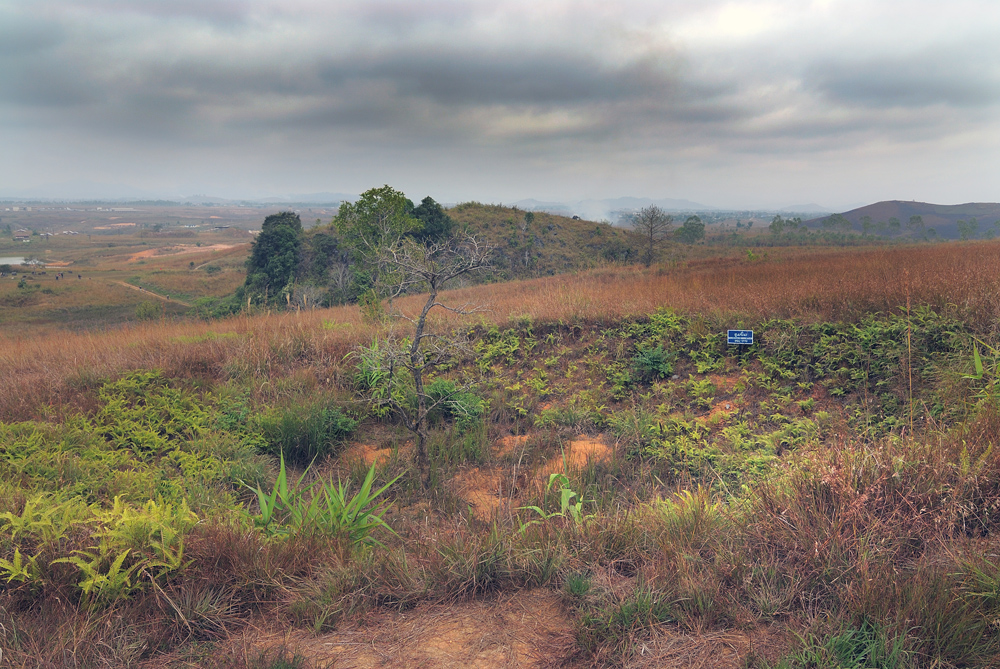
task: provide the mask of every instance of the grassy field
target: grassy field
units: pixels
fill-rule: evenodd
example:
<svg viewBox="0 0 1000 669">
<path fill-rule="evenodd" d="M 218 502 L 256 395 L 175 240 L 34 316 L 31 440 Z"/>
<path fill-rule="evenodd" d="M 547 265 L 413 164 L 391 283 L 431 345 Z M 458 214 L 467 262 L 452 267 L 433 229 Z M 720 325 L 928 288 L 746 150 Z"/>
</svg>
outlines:
<svg viewBox="0 0 1000 669">
<path fill-rule="evenodd" d="M 386 661 L 415 666 L 1000 667 L 1000 465 L 999 242 L 871 249 L 769 249 L 767 256 L 742 253 L 644 268 L 618 266 L 446 292 L 443 301 L 487 306 L 475 316 L 439 315 L 431 328 L 468 334 L 472 351 L 432 380 L 440 388 L 462 388 L 432 416 L 430 487 L 414 471 L 411 433 L 367 400 L 382 387 L 364 361 L 388 334 L 353 307 L 244 315 L 211 322 L 161 318 L 96 329 L 58 327 L 46 314 L 84 289 L 102 305 L 143 295 L 116 280 L 179 300 L 222 293 L 236 286 L 240 251 L 233 249 L 134 258 L 140 243 L 94 261 L 92 279 L 35 277 L 39 289 L 3 286 L 2 300 L 29 292 L 24 319 L 4 321 L 0 364 L 0 647 L 9 666 L 376 666 Z M 757 343 L 743 350 L 725 345 L 725 329 L 754 328 Z M 413 314 L 423 300 L 415 295 L 395 305 Z M 209 276 L 190 262 L 223 267 Z"/>
<path fill-rule="evenodd" d="M 0 246 L 0 256 L 32 257 L 45 265 L 28 266 L 16 265 L 11 267 L 17 275 L 0 277 L 0 319 L 4 332 L 34 336 L 42 331 L 89 330 L 160 316 L 177 316 L 187 313 L 198 299 L 230 296 L 245 278 L 244 262 L 252 236 L 244 231 L 230 229 L 203 233 L 186 232 L 182 235 L 133 232 L 111 236 L 87 235 L 39 237 L 26 244 L 9 242 Z"/>
</svg>

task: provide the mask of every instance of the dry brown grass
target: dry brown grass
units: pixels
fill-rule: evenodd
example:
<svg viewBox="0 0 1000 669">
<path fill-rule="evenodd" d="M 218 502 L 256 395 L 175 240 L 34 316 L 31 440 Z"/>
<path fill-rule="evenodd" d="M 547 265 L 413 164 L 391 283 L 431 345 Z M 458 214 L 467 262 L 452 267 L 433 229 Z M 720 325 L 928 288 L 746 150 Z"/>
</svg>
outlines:
<svg viewBox="0 0 1000 669">
<path fill-rule="evenodd" d="M 143 275 L 143 279 L 170 293 L 192 296 L 223 296 L 232 294 L 245 280 L 244 262 L 247 255 L 248 243 L 236 244 L 231 243 L 199 248 L 189 244 L 167 249 L 165 255 L 154 255 L 146 259 L 145 265 L 139 268 L 132 263 L 125 267 Z M 207 265 L 213 265 L 224 270 L 214 274 L 207 274 L 203 268 Z M 157 253 L 163 249 L 151 249 L 145 252 Z M 189 264 L 194 262 L 194 270 Z"/>
<path fill-rule="evenodd" d="M 198 270 L 187 270 L 183 272 L 155 272 L 142 277 L 143 283 L 149 285 L 159 292 L 175 296 L 179 295 L 201 297 L 208 296 L 221 297 L 233 294 L 245 281 L 245 275 L 231 271 L 210 275 Z"/>
<path fill-rule="evenodd" d="M 610 320 L 632 315 L 645 314 L 663 306 L 696 313 L 737 313 L 753 319 L 773 317 L 799 317 L 829 319 L 852 318 L 863 312 L 895 310 L 906 304 L 908 292 L 913 303 L 941 307 L 952 304 L 969 311 L 982 325 L 994 319 L 1000 308 L 1000 243 L 989 242 L 974 244 L 944 244 L 933 246 L 864 250 L 830 250 L 820 253 L 796 253 L 783 260 L 750 261 L 732 258 L 693 261 L 676 269 L 607 268 L 590 272 L 453 291 L 448 297 L 457 302 L 470 301 L 490 304 L 490 319 L 501 323 L 525 314 L 539 320 Z"/>
<path fill-rule="evenodd" d="M 283 644 L 322 666 L 327 663 L 361 668 L 386 666 L 386 662 L 399 667 L 456 666 L 490 668 L 564 666 L 574 652 L 573 627 L 556 592 L 540 588 L 517 591 L 498 597 L 469 602 L 425 603 L 406 613 L 390 612 L 377 617 L 368 624 L 359 628 L 349 624 L 335 633 L 314 636 L 294 632 L 281 639 Z"/>
<path fill-rule="evenodd" d="M 82 333 L 51 331 L 31 336 L 23 334 L 9 336 L 0 349 L 0 376 L 6 380 L 0 387 L 0 421 L 37 417 L 39 407 L 50 407 L 49 411 L 58 411 L 65 403 L 74 401 L 78 394 L 71 390 L 89 388 L 103 379 L 138 369 L 160 369 L 171 377 L 222 380 L 237 378 L 264 383 L 303 367 L 311 368 L 322 382 L 330 379 L 353 344 L 369 334 L 371 328 L 361 323 L 356 308 L 346 307 L 324 311 L 236 317 L 220 321 L 166 321 L 137 324 L 106 331 Z M 323 323 L 338 323 L 337 327 L 324 327 Z"/>
<path fill-rule="evenodd" d="M 840 250 L 793 254 L 783 260 L 749 261 L 731 258 L 695 261 L 673 269 L 613 267 L 578 274 L 456 289 L 441 296 L 446 303 L 484 305 L 490 310 L 463 319 L 440 311 L 435 317 L 439 325 L 508 323 L 521 318 L 594 324 L 648 313 L 662 306 L 712 317 L 740 317 L 752 321 L 773 317 L 801 317 L 809 320 L 850 319 L 866 312 L 897 310 L 908 302 L 958 310 L 979 331 L 994 329 L 1000 309 L 1000 242 L 868 250 Z M 353 346 L 372 337 L 373 328 L 363 323 L 356 307 L 348 306 L 324 310 L 242 316 L 214 322 L 167 321 L 128 326 L 103 332 L 73 333 L 57 330 L 39 333 L 9 333 L 0 350 L 0 421 L 37 415 L 37 406 L 60 406 L 70 387 L 131 370 L 156 368 L 176 377 L 198 377 L 211 380 L 256 379 L 260 384 L 306 366 L 322 381 L 336 376 L 341 361 Z M 424 301 L 420 295 L 398 301 L 404 311 L 414 312 Z"/>
</svg>

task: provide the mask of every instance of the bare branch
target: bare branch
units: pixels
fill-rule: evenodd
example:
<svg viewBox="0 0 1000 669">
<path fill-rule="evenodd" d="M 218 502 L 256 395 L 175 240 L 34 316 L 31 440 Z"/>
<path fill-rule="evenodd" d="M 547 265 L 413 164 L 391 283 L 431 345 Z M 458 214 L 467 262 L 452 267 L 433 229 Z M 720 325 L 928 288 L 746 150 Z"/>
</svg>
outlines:
<svg viewBox="0 0 1000 669">
<path fill-rule="evenodd" d="M 426 292 L 427 298 L 417 316 L 394 312 L 397 322 L 404 321 L 413 328 L 404 337 L 392 329 L 384 342 L 382 365 L 389 370 L 390 384 L 395 382 L 396 370 L 405 370 L 412 382 L 417 401 L 415 407 L 398 400 L 392 390 L 376 401 L 382 406 L 387 406 L 401 417 L 404 423 L 417 437 L 417 463 L 427 484 L 430 474 L 426 451 L 428 414 L 449 398 L 430 398 L 424 386 L 424 377 L 427 372 L 468 353 L 471 347 L 462 333 L 428 331 L 428 313 L 436 308 L 461 315 L 483 312 L 482 306 L 470 304 L 452 306 L 438 300 L 439 292 L 451 281 L 461 276 L 488 268 L 493 249 L 486 243 L 471 236 L 440 242 L 421 244 L 408 237 L 378 249 L 375 259 L 377 264 L 378 293 L 390 299 L 421 291 Z"/>
</svg>

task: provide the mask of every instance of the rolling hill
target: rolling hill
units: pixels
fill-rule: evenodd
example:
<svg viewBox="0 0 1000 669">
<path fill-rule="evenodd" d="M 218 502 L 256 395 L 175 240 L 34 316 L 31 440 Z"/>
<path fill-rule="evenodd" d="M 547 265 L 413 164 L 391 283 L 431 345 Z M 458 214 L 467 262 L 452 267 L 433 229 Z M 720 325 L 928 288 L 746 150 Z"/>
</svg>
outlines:
<svg viewBox="0 0 1000 669">
<path fill-rule="evenodd" d="M 615 227 L 605 223 L 574 219 L 541 211 L 527 212 L 519 208 L 470 202 L 458 205 L 448 210 L 448 214 L 457 224 L 489 242 L 498 251 L 495 263 L 497 273 L 494 279 L 511 279 L 550 275 L 590 268 L 609 261 L 634 261 L 642 244 L 642 238 L 632 230 Z"/>
<path fill-rule="evenodd" d="M 934 230 L 937 237 L 948 239 L 958 239 L 960 235 L 958 225 L 959 221 L 968 222 L 975 218 L 979 227 L 975 237 L 982 238 L 1000 234 L 1000 203 L 969 203 L 954 205 L 943 205 L 912 201 L 889 200 L 876 203 L 845 212 L 840 214 L 852 223 L 854 229 L 860 231 L 862 227 L 862 219 L 868 215 L 873 223 L 887 222 L 894 218 L 901 222 L 901 229 L 909 234 L 916 234 L 906 229 L 911 217 L 918 216 L 922 218 L 924 231 Z M 810 227 L 821 227 L 829 217 L 819 217 L 805 222 Z"/>
</svg>

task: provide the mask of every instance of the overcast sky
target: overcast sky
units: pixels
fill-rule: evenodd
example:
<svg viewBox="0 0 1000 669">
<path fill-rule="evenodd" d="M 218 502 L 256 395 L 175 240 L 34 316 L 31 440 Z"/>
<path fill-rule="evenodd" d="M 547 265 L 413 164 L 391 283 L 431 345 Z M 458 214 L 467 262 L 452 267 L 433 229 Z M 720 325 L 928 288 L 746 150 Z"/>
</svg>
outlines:
<svg viewBox="0 0 1000 669">
<path fill-rule="evenodd" d="M 813 202 L 833 208 L 886 199 L 913 199 L 943 203 L 1000 200 L 1000 2 L 993 0 L 564 1 L 548 0 L 307 1 L 299 0 L 0 0 L 0 193 L 83 182 L 123 185 L 158 194 L 253 197 L 322 191 L 356 193 L 388 182 L 418 200 L 428 193 L 440 201 L 572 200 L 624 196 L 685 198 L 722 207 L 774 207 Z"/>
</svg>

